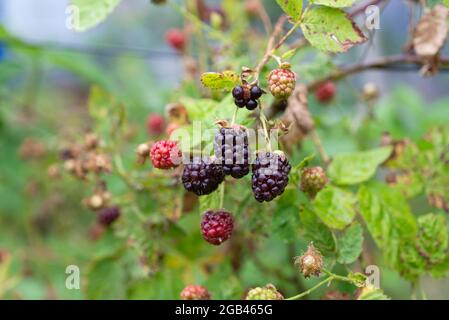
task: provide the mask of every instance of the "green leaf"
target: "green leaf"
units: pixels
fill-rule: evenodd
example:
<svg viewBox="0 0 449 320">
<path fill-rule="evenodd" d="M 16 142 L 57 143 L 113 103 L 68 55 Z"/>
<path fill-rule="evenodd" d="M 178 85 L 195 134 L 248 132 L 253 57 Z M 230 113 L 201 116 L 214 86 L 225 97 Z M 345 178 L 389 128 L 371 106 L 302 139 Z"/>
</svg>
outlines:
<svg viewBox="0 0 449 320">
<path fill-rule="evenodd" d="M 200 213 L 204 213 L 206 211 L 210 209 L 221 209 L 219 208 L 220 202 L 220 188 L 223 186 L 220 186 L 218 190 L 210 194 L 199 197 L 199 205 Z"/>
<path fill-rule="evenodd" d="M 363 289 L 357 299 L 358 300 L 390 300 L 390 298 L 384 294 L 383 290 L 373 287 L 370 286 Z"/>
<path fill-rule="evenodd" d="M 348 277 L 352 282 L 354 285 L 360 288 L 363 287 L 365 287 L 367 282 L 367 276 L 364 274 L 357 272 L 356 273 L 350 272 L 348 275 Z"/>
<path fill-rule="evenodd" d="M 240 78 L 235 72 L 231 71 L 223 71 L 222 73 L 210 72 L 202 74 L 201 79 L 202 84 L 206 87 L 215 90 L 224 90 L 229 91 L 233 89 L 237 85 L 240 83 Z"/>
<path fill-rule="evenodd" d="M 351 223 L 356 213 L 354 207 L 356 200 L 353 194 L 342 189 L 328 185 L 328 186 L 319 193 L 313 202 L 314 210 L 315 212 L 328 227 L 338 229 L 342 229 Z"/>
<path fill-rule="evenodd" d="M 303 4 L 303 0 L 275 0 L 278 4 L 286 14 L 290 16 L 294 21 L 298 21 L 300 19 L 302 11 Z"/>
<path fill-rule="evenodd" d="M 118 260 L 113 257 L 95 261 L 88 271 L 87 296 L 88 299 L 121 299 L 125 298 L 125 272 L 123 266 L 116 262 Z"/>
<path fill-rule="evenodd" d="M 445 217 L 442 215 L 432 214 L 428 214 L 418 218 L 418 228 L 417 247 L 420 254 L 426 256 L 429 262 L 435 263 L 443 260 L 446 256 L 446 252 L 448 248 L 449 238 L 448 226 Z"/>
<path fill-rule="evenodd" d="M 76 31 L 81 32 L 85 31 L 94 27 L 106 19 L 111 12 L 120 4 L 121 0 L 71 0 L 71 4 L 76 8 L 73 13 L 73 19 L 74 27 Z"/>
<path fill-rule="evenodd" d="M 360 213 L 364 219 L 370 233 L 379 248 L 382 250 L 387 263 L 392 266 L 396 265 L 400 245 L 414 241 L 417 233 L 417 225 L 416 220 L 411 212 L 407 202 L 403 194 L 399 191 L 381 185 L 376 187 L 370 187 L 362 186 L 358 193 Z"/>
<path fill-rule="evenodd" d="M 348 264 L 354 262 L 358 258 L 362 251 L 363 239 L 363 229 L 361 225 L 357 222 L 356 222 L 348 228 L 343 236 L 338 240 L 339 255 L 337 261 L 342 264 Z"/>
<path fill-rule="evenodd" d="M 301 209 L 300 216 L 300 224 L 302 228 L 304 237 L 309 241 L 313 242 L 315 246 L 323 255 L 327 257 L 335 255 L 336 247 L 334 236 L 332 232 L 313 212 L 310 208 L 305 207 Z"/>
<path fill-rule="evenodd" d="M 322 5 L 330 7 L 338 8 L 349 7 L 353 5 L 357 0 L 310 0 L 310 3 L 313 4 Z"/>
<path fill-rule="evenodd" d="M 303 21 L 301 25 L 304 35 L 311 45 L 322 51 L 331 52 L 346 52 L 353 46 L 366 41 L 366 38 L 361 31 L 347 15 L 344 11 L 334 8 L 319 6 L 307 11 L 303 18 Z"/>
<path fill-rule="evenodd" d="M 368 180 L 375 174 L 377 167 L 385 161 L 390 155 L 393 149 L 389 146 L 363 152 L 349 153 L 336 155 L 328 169 L 329 178 L 335 183 L 339 185 L 351 185 L 360 183 Z"/>
</svg>

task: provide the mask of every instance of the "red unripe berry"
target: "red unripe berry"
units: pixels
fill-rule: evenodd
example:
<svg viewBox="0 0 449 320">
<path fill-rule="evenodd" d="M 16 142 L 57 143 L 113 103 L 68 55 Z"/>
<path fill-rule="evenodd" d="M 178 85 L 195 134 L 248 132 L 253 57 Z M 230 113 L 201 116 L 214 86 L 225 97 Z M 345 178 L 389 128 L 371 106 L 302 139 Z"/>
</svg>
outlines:
<svg viewBox="0 0 449 320">
<path fill-rule="evenodd" d="M 169 45 L 175 49 L 181 51 L 183 51 L 185 47 L 185 35 L 183 31 L 179 29 L 173 28 L 175 29 L 171 29 L 166 32 L 166 40 Z"/>
<path fill-rule="evenodd" d="M 163 133 L 164 131 L 165 125 L 165 121 L 162 115 L 161 115 L 157 113 L 152 113 L 148 116 L 147 121 L 147 125 L 148 133 L 151 135 L 159 135 Z"/>
<path fill-rule="evenodd" d="M 231 214 L 221 209 L 217 211 L 210 210 L 205 212 L 202 218 L 201 227 L 201 231 L 204 239 L 208 242 L 214 245 L 219 245 L 228 239 L 229 239 L 232 233 L 234 225 L 234 220 Z"/>
<path fill-rule="evenodd" d="M 181 299 L 184 300 L 210 300 L 211 296 L 207 289 L 207 288 L 204 287 L 199 285 L 187 285 L 182 291 L 180 295 Z"/>
<path fill-rule="evenodd" d="M 336 91 L 336 86 L 334 82 L 330 81 L 326 81 L 317 87 L 315 91 L 315 96 L 317 100 L 321 103 L 329 103 L 335 97 Z"/>
<path fill-rule="evenodd" d="M 163 140 L 155 143 L 152 147 L 150 151 L 150 157 L 154 167 L 161 169 L 168 169 L 173 168 L 179 165 L 181 161 L 181 151 L 179 150 L 177 142 L 168 140 Z"/>
</svg>

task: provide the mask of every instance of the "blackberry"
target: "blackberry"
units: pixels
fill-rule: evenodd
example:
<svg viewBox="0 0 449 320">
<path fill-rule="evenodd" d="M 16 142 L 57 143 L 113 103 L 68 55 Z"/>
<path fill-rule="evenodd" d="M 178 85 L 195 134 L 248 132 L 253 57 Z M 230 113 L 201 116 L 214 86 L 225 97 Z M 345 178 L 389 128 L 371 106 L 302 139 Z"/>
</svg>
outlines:
<svg viewBox="0 0 449 320">
<path fill-rule="evenodd" d="M 249 100 L 246 105 L 246 106 L 248 110 L 252 110 L 256 109 L 258 105 L 257 101 L 253 100 Z"/>
<path fill-rule="evenodd" d="M 223 167 L 224 175 L 230 175 L 237 179 L 244 177 L 249 173 L 249 156 L 248 135 L 246 129 L 243 127 L 237 127 L 229 128 L 223 127 L 215 134 L 214 147 L 215 155 L 218 161 Z"/>
<path fill-rule="evenodd" d="M 260 98 L 262 96 L 263 92 L 261 88 L 257 86 L 253 86 L 250 91 L 251 99 L 256 100 Z"/>
<path fill-rule="evenodd" d="M 252 187 L 255 198 L 259 202 L 267 201 L 267 203 L 283 193 L 289 181 L 288 176 L 291 169 L 291 166 L 283 153 L 262 152 L 262 153 L 257 154 L 254 164 L 252 166 Z"/>
<path fill-rule="evenodd" d="M 240 86 L 236 86 L 232 91 L 232 94 L 235 99 L 242 100 L 244 99 L 244 91 L 243 87 L 239 85 Z"/>
<path fill-rule="evenodd" d="M 120 212 L 120 208 L 116 207 L 108 207 L 103 209 L 98 213 L 97 218 L 98 223 L 103 226 L 107 227 L 109 226 L 119 218 L 121 214 Z"/>
<path fill-rule="evenodd" d="M 255 85 L 251 86 L 247 84 L 243 85 L 244 86 L 238 85 L 232 90 L 232 94 L 235 100 L 234 101 L 237 107 L 241 108 L 245 107 L 249 110 L 253 110 L 257 108 L 258 104 L 257 100 L 261 97 L 264 92 L 259 86 Z"/>
<path fill-rule="evenodd" d="M 186 164 L 183 171 L 182 178 L 183 185 L 186 190 L 194 193 L 199 196 L 209 194 L 216 190 L 221 183 L 224 179 L 224 174 L 222 166 L 217 164 L 211 159 L 204 159 L 201 157 L 193 157 L 190 163 Z"/>
<path fill-rule="evenodd" d="M 209 210 L 205 212 L 202 218 L 201 225 L 201 231 L 204 239 L 208 242 L 214 245 L 219 245 L 225 241 L 229 239 L 232 233 L 234 225 L 234 219 L 230 213 L 222 209 L 216 211 Z"/>
</svg>

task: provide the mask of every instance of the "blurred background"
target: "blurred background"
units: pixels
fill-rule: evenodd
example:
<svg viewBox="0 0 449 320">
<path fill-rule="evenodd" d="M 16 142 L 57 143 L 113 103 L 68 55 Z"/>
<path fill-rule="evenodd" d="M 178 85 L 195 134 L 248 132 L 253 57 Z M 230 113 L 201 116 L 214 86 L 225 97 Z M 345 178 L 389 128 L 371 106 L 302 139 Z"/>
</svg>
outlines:
<svg viewBox="0 0 449 320">
<path fill-rule="evenodd" d="M 147 115 L 152 112 L 163 113 L 165 105 L 173 100 L 182 83 L 184 71 L 182 57 L 165 42 L 165 34 L 168 29 L 183 26 L 183 18 L 173 6 L 155 6 L 148 0 L 123 1 L 107 20 L 95 28 L 83 33 L 76 33 L 66 27 L 68 1 L 40 0 L 0 0 L 0 253 L 0 298 L 37 299 L 78 299 L 90 296 L 82 290 L 66 290 L 65 285 L 65 269 L 67 265 L 88 265 L 93 256 L 103 253 L 104 242 L 93 241 L 96 232 L 92 228 L 93 214 L 81 204 L 86 186 L 68 177 L 60 178 L 48 168 L 59 160 L 57 151 L 93 127 L 87 108 L 90 87 L 95 84 L 115 93 L 126 103 L 128 119 L 132 129 L 128 163 L 132 163 L 133 149 L 138 142 L 148 140 L 145 121 Z M 310 108 L 325 128 L 346 121 L 348 127 L 357 126 L 357 113 L 360 108 L 357 98 L 362 83 L 375 82 L 382 93 L 376 111 L 394 136 L 421 137 L 430 126 L 449 121 L 449 72 L 441 72 L 432 78 L 421 78 L 413 68 L 405 71 L 367 71 L 339 83 L 339 93 L 332 105 L 325 110 L 311 97 Z M 379 30 L 363 32 L 371 35 L 368 43 L 354 49 L 348 54 L 336 56 L 334 60 L 339 66 L 399 53 L 408 37 L 410 17 L 406 1 L 390 1 L 382 10 Z M 176 298 L 182 284 L 165 278 L 156 283 L 150 282 L 128 288 L 127 298 Z M 330 154 L 357 149 L 359 141 L 348 137 L 348 131 L 335 129 L 323 135 L 326 149 Z M 410 297 L 410 286 L 393 271 L 382 270 L 382 285 L 387 293 L 394 298 L 405 299 Z M 437 280 L 425 278 L 422 285 L 430 298 L 449 298 L 449 279 Z M 300 79 L 310 80 L 309 59 L 309 54 L 306 50 L 298 58 L 296 68 Z M 241 276 L 245 284 L 252 285 L 257 277 L 264 276 L 249 262 Z M 273 255 L 273 265 L 269 268 L 276 268 L 276 250 L 284 242 L 276 237 L 268 241 L 266 256 Z M 275 1 L 267 0 L 263 2 L 273 22 L 281 13 Z M 112 181 L 112 191 L 120 194 L 123 186 Z M 263 27 L 256 18 L 251 25 L 258 33 Z M 11 263 L 6 271 L 1 266 L 9 255 Z M 125 277 L 120 271 L 112 270 L 114 277 Z M 221 1 L 206 1 L 212 5 L 220 5 Z M 358 17 L 359 25 L 363 24 L 363 15 Z M 449 54 L 448 47 L 442 54 Z M 163 282 L 163 289 L 156 288 Z"/>
</svg>

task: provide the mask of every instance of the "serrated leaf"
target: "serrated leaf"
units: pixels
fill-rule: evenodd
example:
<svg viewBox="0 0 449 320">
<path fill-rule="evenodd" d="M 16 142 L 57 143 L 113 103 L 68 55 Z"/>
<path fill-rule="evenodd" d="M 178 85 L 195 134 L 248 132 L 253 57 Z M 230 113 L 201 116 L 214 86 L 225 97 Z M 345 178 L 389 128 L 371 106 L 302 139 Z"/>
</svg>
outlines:
<svg viewBox="0 0 449 320">
<path fill-rule="evenodd" d="M 447 222 L 444 216 L 435 214 L 427 214 L 418 218 L 418 229 L 417 246 L 420 254 L 426 256 L 429 261 L 433 263 L 439 262 L 445 258 L 447 249 L 448 249 L 449 237 Z"/>
<path fill-rule="evenodd" d="M 347 15 L 344 11 L 335 8 L 321 7 L 314 7 L 305 14 L 301 25 L 305 38 L 309 41 L 311 45 L 320 50 L 327 52 L 347 52 L 352 46 L 365 42 L 366 38 L 361 31 Z"/>
<path fill-rule="evenodd" d="M 94 27 L 106 19 L 111 12 L 120 4 L 121 0 L 71 0 L 71 3 L 75 9 L 73 13 L 73 26 L 76 31 L 81 32 L 85 31 Z"/>
<path fill-rule="evenodd" d="M 300 224 L 302 228 L 303 234 L 306 239 L 312 242 L 315 246 L 323 255 L 327 257 L 334 256 L 336 252 L 336 246 L 334 237 L 332 232 L 316 215 L 310 208 L 303 208 L 300 213 Z"/>
<path fill-rule="evenodd" d="M 290 16 L 294 21 L 298 21 L 300 19 L 302 11 L 303 4 L 303 0 L 275 0 L 278 4 L 286 14 Z"/>
<path fill-rule="evenodd" d="M 315 212 L 326 225 L 331 228 L 342 229 L 351 223 L 356 213 L 354 207 L 356 200 L 353 194 L 342 189 L 328 185 L 328 186 L 319 192 L 313 203 L 313 207 Z"/>
<path fill-rule="evenodd" d="M 349 7 L 353 5 L 357 0 L 310 0 L 310 2 L 311 4 L 322 5 L 330 7 L 338 8 Z"/>
<path fill-rule="evenodd" d="M 218 190 L 210 194 L 199 197 L 199 206 L 200 212 L 201 214 L 210 209 L 221 209 L 219 208 L 220 202 L 220 191 L 221 185 Z"/>
<path fill-rule="evenodd" d="M 342 237 L 338 241 L 338 262 L 342 264 L 349 264 L 355 261 L 360 255 L 362 251 L 363 239 L 363 228 L 357 221 L 347 229 Z"/>
<path fill-rule="evenodd" d="M 216 90 L 224 90 L 229 91 L 233 89 L 237 85 L 240 83 L 240 78 L 235 72 L 231 71 L 224 71 L 220 73 L 212 72 L 204 73 L 201 77 L 201 81 L 204 86 L 211 89 Z"/>
<path fill-rule="evenodd" d="M 414 241 L 417 233 L 417 227 L 416 220 L 412 213 L 404 196 L 401 192 L 382 185 L 375 188 L 363 186 L 359 189 L 358 195 L 360 212 L 370 233 L 377 245 L 383 252 L 386 262 L 391 266 L 396 265 L 399 249 L 401 244 Z"/>
<path fill-rule="evenodd" d="M 393 149 L 389 146 L 362 152 L 340 154 L 336 155 L 328 169 L 329 178 L 335 183 L 339 185 L 351 185 L 360 183 L 368 180 L 375 174 L 377 167 L 385 161 L 390 155 Z"/>
<path fill-rule="evenodd" d="M 284 193 L 277 202 L 277 207 L 273 215 L 272 222 L 273 233 L 278 236 L 282 239 L 288 241 L 294 241 L 297 237 L 299 222 L 298 208 L 292 204 L 298 197 L 298 189 L 288 189 Z"/>
</svg>

